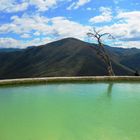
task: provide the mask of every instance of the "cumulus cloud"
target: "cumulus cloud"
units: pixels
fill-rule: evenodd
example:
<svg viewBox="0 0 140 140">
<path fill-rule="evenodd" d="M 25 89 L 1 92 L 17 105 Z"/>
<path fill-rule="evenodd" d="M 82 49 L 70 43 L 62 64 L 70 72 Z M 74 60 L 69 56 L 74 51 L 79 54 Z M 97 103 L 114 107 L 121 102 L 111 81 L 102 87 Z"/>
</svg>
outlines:
<svg viewBox="0 0 140 140">
<path fill-rule="evenodd" d="M 111 8 L 107 7 L 100 7 L 99 10 L 101 13 L 101 15 L 90 18 L 89 22 L 94 23 L 108 22 L 110 22 L 112 20 L 113 16 L 112 17 L 112 12 Z"/>
<path fill-rule="evenodd" d="M 32 34 L 35 36 L 40 36 L 40 32 L 37 31 Z"/>
<path fill-rule="evenodd" d="M 90 7 L 88 7 L 87 10 L 90 11 L 93 9 Z"/>
<path fill-rule="evenodd" d="M 115 17 L 118 21 L 110 26 L 104 26 L 103 28 L 111 32 L 111 33 L 115 33 L 116 36 L 120 38 L 124 38 L 122 37 L 129 38 L 134 38 L 135 40 L 135 36 L 137 39 L 140 35 L 140 11 L 132 11 L 130 12 L 121 12 Z"/>
<path fill-rule="evenodd" d="M 13 12 L 17 12 L 26 10 L 28 7 L 28 3 L 26 2 L 17 3 L 16 0 L 1 0 L 0 2 L 1 3 L 0 10 L 0 11 L 5 12 L 10 12 L 8 13 Z"/>
<path fill-rule="evenodd" d="M 88 26 L 85 26 L 81 24 L 74 21 L 69 20 L 63 17 L 56 17 L 51 19 L 52 24 L 52 28 L 55 29 L 52 31 L 61 37 L 77 37 L 75 38 L 83 39 L 86 35 L 87 32 L 89 28 Z M 66 26 L 63 26 L 64 25 Z"/>
<path fill-rule="evenodd" d="M 82 6 L 90 2 L 92 0 L 78 0 L 77 2 L 73 2 L 67 9 L 68 10 L 77 9 Z"/>
<path fill-rule="evenodd" d="M 23 34 L 22 33 L 21 38 L 30 38 L 32 36 L 29 34 Z"/>
<path fill-rule="evenodd" d="M 15 16 L 11 17 L 11 23 L 7 24 L 2 24 L 4 25 L 0 26 L 0 33 L 2 34 L 9 33 L 7 34 L 13 33 L 18 35 L 22 38 L 26 38 L 31 39 L 37 37 L 44 38 L 44 36 L 50 38 L 53 40 L 62 38 L 67 37 L 75 37 L 80 39 L 84 39 L 86 35 L 86 34 L 90 27 L 89 26 L 85 26 L 81 24 L 74 21 L 68 19 L 64 17 L 57 17 L 49 18 L 42 16 L 38 15 L 28 15 L 24 14 L 23 16 L 19 17 L 20 16 Z M 13 39 L 13 45 L 11 46 L 17 46 Z M 37 44 L 38 43 L 32 42 L 33 43 Z M 40 42 L 40 40 L 37 41 Z M 26 46 L 28 45 L 27 43 Z M 42 41 L 41 43 L 43 43 Z M 21 44 L 23 44 L 22 42 Z M 11 43 L 12 45 L 12 42 Z"/>
<path fill-rule="evenodd" d="M 29 3 L 29 4 L 34 6 L 40 11 L 45 11 L 49 9 L 50 8 L 52 8 L 57 5 L 58 1 L 59 0 L 30 0 Z M 61 0 L 61 1 L 62 1 L 63 0 Z"/>
<path fill-rule="evenodd" d="M 118 4 L 124 0 L 113 0 L 115 4 Z"/>
<path fill-rule="evenodd" d="M 0 10 L 0 11 L 5 12 L 10 12 L 8 13 L 23 11 L 27 10 L 28 7 L 33 6 L 39 11 L 46 11 L 57 6 L 60 2 L 66 1 L 66 2 L 69 0 L 22 0 L 19 2 L 16 0 L 1 0 L 0 3 L 1 3 Z"/>
<path fill-rule="evenodd" d="M 30 34 L 34 33 L 34 35 L 38 35 L 41 34 L 46 35 L 50 35 L 55 34 L 61 37 L 71 36 L 78 37 L 80 38 L 84 36 L 89 27 L 88 26 L 84 26 L 81 24 L 74 21 L 72 21 L 64 17 L 60 17 L 48 18 L 43 16 L 37 15 L 32 15 L 30 16 L 25 14 L 21 17 L 15 16 L 11 17 L 12 22 L 8 24 L 4 24 L 1 26 L 0 27 L 0 33 L 2 34 L 9 33 L 13 33 L 18 34 L 23 36 L 25 34 Z"/>
<path fill-rule="evenodd" d="M 8 38 L 0 38 L 0 48 L 22 48 L 20 49 L 25 48 L 31 46 L 36 46 L 48 43 L 52 41 L 52 39 L 47 37 L 41 38 L 36 38 L 32 40 L 28 41 L 18 40 L 10 37 Z"/>
<path fill-rule="evenodd" d="M 18 48 L 20 45 L 18 40 L 11 38 L 0 38 L 0 48 L 12 48 L 15 47 L 13 48 Z"/>
<path fill-rule="evenodd" d="M 33 15 L 35 16 L 30 15 L 30 16 L 25 14 L 21 17 L 16 16 L 12 16 L 11 19 L 12 21 L 10 23 L 4 24 L 1 26 L 0 27 L 0 32 L 1 34 L 4 33 L 2 34 L 7 33 L 14 33 L 22 35 L 23 34 L 32 33 L 33 29 L 34 31 L 37 30 L 44 32 L 43 31 L 45 32 L 46 30 L 45 28 L 49 29 L 46 27 L 48 27 L 47 25 L 49 21 L 49 19 L 45 17 L 38 15 Z"/>
<path fill-rule="evenodd" d="M 128 48 L 139 48 L 140 50 L 140 41 L 127 41 L 129 42 L 125 41 L 117 41 L 119 42 L 115 42 L 113 46 L 115 47 Z"/>
<path fill-rule="evenodd" d="M 102 28 L 104 32 L 108 32 L 112 34 L 118 39 L 119 39 L 122 44 L 123 48 L 124 46 L 129 47 L 136 47 L 140 48 L 140 27 L 139 29 L 140 25 L 140 11 L 133 11 L 129 12 L 122 12 L 118 13 L 116 17 L 114 18 L 118 21 L 117 22 L 111 25 L 107 25 L 102 27 Z"/>
</svg>

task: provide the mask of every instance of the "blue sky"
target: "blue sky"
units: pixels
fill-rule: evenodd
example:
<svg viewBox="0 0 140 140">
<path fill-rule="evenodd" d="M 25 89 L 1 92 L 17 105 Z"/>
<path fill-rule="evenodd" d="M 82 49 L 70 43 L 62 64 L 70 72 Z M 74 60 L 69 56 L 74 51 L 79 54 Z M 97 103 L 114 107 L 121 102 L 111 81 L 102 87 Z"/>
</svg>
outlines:
<svg viewBox="0 0 140 140">
<path fill-rule="evenodd" d="M 112 34 L 116 39 L 112 41 L 108 41 L 104 42 L 113 46 L 124 47 L 128 48 L 133 47 L 140 48 L 140 0 L 78 0 L 0 0 L 0 48 L 7 48 L 12 47 L 17 48 L 24 48 L 28 46 L 40 45 L 56 40 L 67 37 L 73 37 L 78 38 L 82 40 L 87 40 L 86 33 L 94 27 L 102 32 L 108 32 Z"/>
</svg>

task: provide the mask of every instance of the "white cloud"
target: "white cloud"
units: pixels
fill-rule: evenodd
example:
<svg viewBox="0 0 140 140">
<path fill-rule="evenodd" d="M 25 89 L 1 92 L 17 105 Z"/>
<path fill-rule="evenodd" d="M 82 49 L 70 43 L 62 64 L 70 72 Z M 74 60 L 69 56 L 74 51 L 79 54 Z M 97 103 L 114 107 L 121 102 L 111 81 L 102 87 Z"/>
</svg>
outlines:
<svg viewBox="0 0 140 140">
<path fill-rule="evenodd" d="M 90 7 L 88 7 L 87 10 L 90 11 L 93 9 Z"/>
<path fill-rule="evenodd" d="M 3 34 L 8 34 L 13 33 L 18 35 L 22 38 L 31 38 L 29 37 L 35 38 L 37 35 L 40 39 L 41 38 L 45 36 L 49 38 L 52 38 L 53 40 L 62 38 L 67 37 L 75 37 L 80 39 L 84 39 L 86 36 L 86 34 L 90 27 L 89 26 L 85 26 L 81 24 L 74 21 L 68 19 L 64 17 L 60 17 L 48 18 L 43 16 L 37 15 L 27 15 L 25 14 L 21 17 L 15 16 L 11 17 L 11 23 L 7 24 L 2 24 L 4 25 L 0 26 L 0 33 Z M 13 45 L 17 46 L 15 42 L 13 40 Z M 43 42 L 39 42 L 41 41 L 39 39 L 38 41 L 41 45 Z M 35 43 L 35 45 L 37 44 L 39 43 Z M 21 44 L 23 44 L 22 42 Z"/>
<path fill-rule="evenodd" d="M 70 0 L 22 0 L 19 2 L 16 1 L 18 0 L 0 0 L 0 5 L 1 3 L 0 10 L 0 11 L 12 13 L 12 12 L 16 12 L 23 11 L 27 10 L 28 7 L 33 6 L 39 11 L 46 11 L 59 5 L 61 1 L 62 2 L 64 1 L 66 2 Z"/>
<path fill-rule="evenodd" d="M 6 9 L 7 12 L 14 12 L 25 11 L 28 7 L 28 3 L 24 2 L 26 3 L 22 3 L 20 4 L 14 5 Z"/>
<path fill-rule="evenodd" d="M 40 11 L 45 11 L 49 9 L 50 8 L 52 8 L 57 5 L 58 1 L 59 0 L 30 0 L 29 4 L 32 5 L 33 5 Z"/>
<path fill-rule="evenodd" d="M 20 43 L 19 45 L 19 41 L 12 38 L 0 38 L 0 48 L 14 48 L 12 47 L 16 48 L 19 47 Z"/>
<path fill-rule="evenodd" d="M 40 36 L 41 35 L 40 32 L 36 31 L 36 32 L 32 34 L 35 36 Z"/>
<path fill-rule="evenodd" d="M 17 3 L 16 0 L 1 0 L 0 3 L 1 3 L 0 10 L 0 11 L 5 12 L 17 12 L 26 10 L 28 6 L 28 3 L 26 2 Z"/>
<path fill-rule="evenodd" d="M 114 42 L 113 46 L 115 47 L 128 48 L 139 48 L 140 50 L 140 41 L 128 41 L 130 42 L 122 41 L 117 41 L 119 42 Z"/>
<path fill-rule="evenodd" d="M 37 46 L 49 43 L 53 41 L 52 38 L 46 37 L 42 37 L 44 38 L 36 38 L 32 40 L 24 42 L 22 41 L 19 43 L 21 44 L 23 48 L 25 48 L 29 46 Z"/>
<path fill-rule="evenodd" d="M 94 23 L 108 22 L 110 22 L 112 20 L 113 16 L 112 17 L 112 12 L 111 8 L 107 7 L 100 7 L 99 11 L 101 12 L 101 15 L 90 18 L 89 22 Z"/>
<path fill-rule="evenodd" d="M 124 0 L 113 0 L 116 5 L 123 1 Z"/>
<path fill-rule="evenodd" d="M 13 38 L 0 38 L 0 48 L 25 48 L 31 46 L 35 46 L 42 45 L 48 43 L 52 41 L 51 38 L 46 38 L 48 37 L 44 38 L 41 39 L 39 38 L 32 39 L 34 40 L 26 41 L 26 42 L 22 40 L 17 40 Z"/>
<path fill-rule="evenodd" d="M 83 26 L 83 25 L 73 21 L 71 21 L 63 17 L 55 17 L 57 18 L 52 18 L 51 20 L 52 24 L 52 28 L 55 29 L 52 31 L 62 38 L 65 37 L 77 37 L 75 38 L 83 39 L 86 35 L 87 32 L 89 28 L 88 26 Z"/>
<path fill-rule="evenodd" d="M 78 0 L 77 2 L 73 2 L 67 9 L 68 10 L 77 9 L 82 6 L 90 2 L 92 0 Z"/>
<path fill-rule="evenodd" d="M 82 38 L 86 33 L 89 27 L 88 26 L 84 26 L 81 24 L 74 21 L 72 21 L 64 17 L 60 17 L 48 18 L 43 16 L 35 15 L 31 16 L 27 15 L 23 15 L 22 17 L 14 16 L 10 19 L 12 19 L 12 22 L 8 24 L 4 24 L 1 26 L 0 27 L 0 33 L 2 34 L 9 33 L 13 33 L 18 34 L 22 36 L 25 34 L 32 34 L 34 31 L 34 35 L 40 35 L 38 34 L 49 35 L 56 35 L 60 37 L 72 36 Z"/>
<path fill-rule="evenodd" d="M 2 24 L 4 25 L 0 26 L 0 33 L 14 33 L 22 35 L 23 34 L 32 33 L 33 30 L 37 31 L 36 30 L 43 32 L 44 30 L 44 32 L 47 31 L 48 33 L 47 28 L 48 30 L 48 25 L 47 25 L 49 21 L 49 19 L 45 17 L 38 15 L 33 15 L 35 16 L 29 15 L 31 16 L 24 14 L 22 17 L 14 16 L 11 17 L 12 22 L 7 24 Z"/>
<path fill-rule="evenodd" d="M 140 48 L 140 27 L 139 29 L 140 25 L 140 11 L 132 11 L 130 12 L 122 12 L 118 13 L 116 17 L 114 18 L 118 21 L 117 22 L 111 25 L 108 25 L 101 27 L 103 29 L 104 32 L 108 32 L 112 34 L 115 38 L 119 40 L 119 41 L 115 42 L 121 47 L 135 47 Z M 101 28 L 99 27 L 97 27 L 99 28 Z"/>
<path fill-rule="evenodd" d="M 21 38 L 30 38 L 32 36 L 29 34 L 23 34 L 22 33 Z"/>
<path fill-rule="evenodd" d="M 131 38 L 140 37 L 140 11 L 133 11 L 129 12 L 120 12 L 115 18 L 119 21 L 110 26 L 106 26 L 102 27 L 107 31 L 111 31 L 110 32 L 115 34 L 117 37 L 122 38 Z"/>
</svg>

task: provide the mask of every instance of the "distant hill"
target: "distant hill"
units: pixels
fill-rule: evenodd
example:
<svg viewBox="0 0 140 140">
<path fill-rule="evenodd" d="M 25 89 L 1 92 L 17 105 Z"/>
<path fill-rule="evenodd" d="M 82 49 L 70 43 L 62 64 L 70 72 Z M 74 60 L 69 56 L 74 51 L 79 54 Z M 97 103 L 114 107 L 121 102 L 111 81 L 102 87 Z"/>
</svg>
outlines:
<svg viewBox="0 0 140 140">
<path fill-rule="evenodd" d="M 30 47 L 26 49 L 22 50 L 8 51 L 9 52 L 4 51 L 0 51 L 0 79 L 15 78 L 35 77 L 58 76 L 88 76 L 107 75 L 106 67 L 103 61 L 102 60 L 97 54 L 96 48 L 97 46 L 96 44 L 92 44 L 73 38 L 66 38 L 61 40 L 53 42 L 48 44 L 35 47 Z M 112 62 L 114 71 L 116 75 L 134 75 L 134 73 L 133 69 L 137 69 L 140 70 L 140 58 L 138 54 L 140 51 L 139 49 L 129 50 L 131 49 L 115 48 L 107 46 L 106 45 L 106 50 L 107 50 L 111 57 Z"/>
<path fill-rule="evenodd" d="M 128 57 L 129 58 L 123 57 L 123 60 L 122 58 L 120 62 L 124 65 L 131 68 L 131 69 L 140 71 L 140 52 L 138 53 L 137 53 Z"/>
<path fill-rule="evenodd" d="M 13 48 L 0 48 L 0 52 L 12 52 L 17 51 L 21 51 L 23 49 Z"/>
</svg>

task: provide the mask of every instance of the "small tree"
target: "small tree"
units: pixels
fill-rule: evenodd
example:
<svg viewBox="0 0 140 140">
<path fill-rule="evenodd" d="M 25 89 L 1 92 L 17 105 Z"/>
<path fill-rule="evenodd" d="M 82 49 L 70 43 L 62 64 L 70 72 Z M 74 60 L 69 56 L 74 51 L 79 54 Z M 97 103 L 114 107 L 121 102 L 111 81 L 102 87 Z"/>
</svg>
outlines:
<svg viewBox="0 0 140 140">
<path fill-rule="evenodd" d="M 102 33 L 101 35 L 100 31 L 96 31 L 95 27 L 93 30 L 94 31 L 92 31 L 86 34 L 90 37 L 93 37 L 95 40 L 96 38 L 96 40 L 98 44 L 98 50 L 97 48 L 98 53 L 97 53 L 103 60 L 107 68 L 108 74 L 110 76 L 114 76 L 115 75 L 113 70 L 111 60 L 109 56 L 104 47 L 104 44 L 102 42 L 102 38 L 105 37 L 110 38 L 108 39 L 112 38 L 113 40 L 113 36 L 109 33 Z"/>
</svg>

